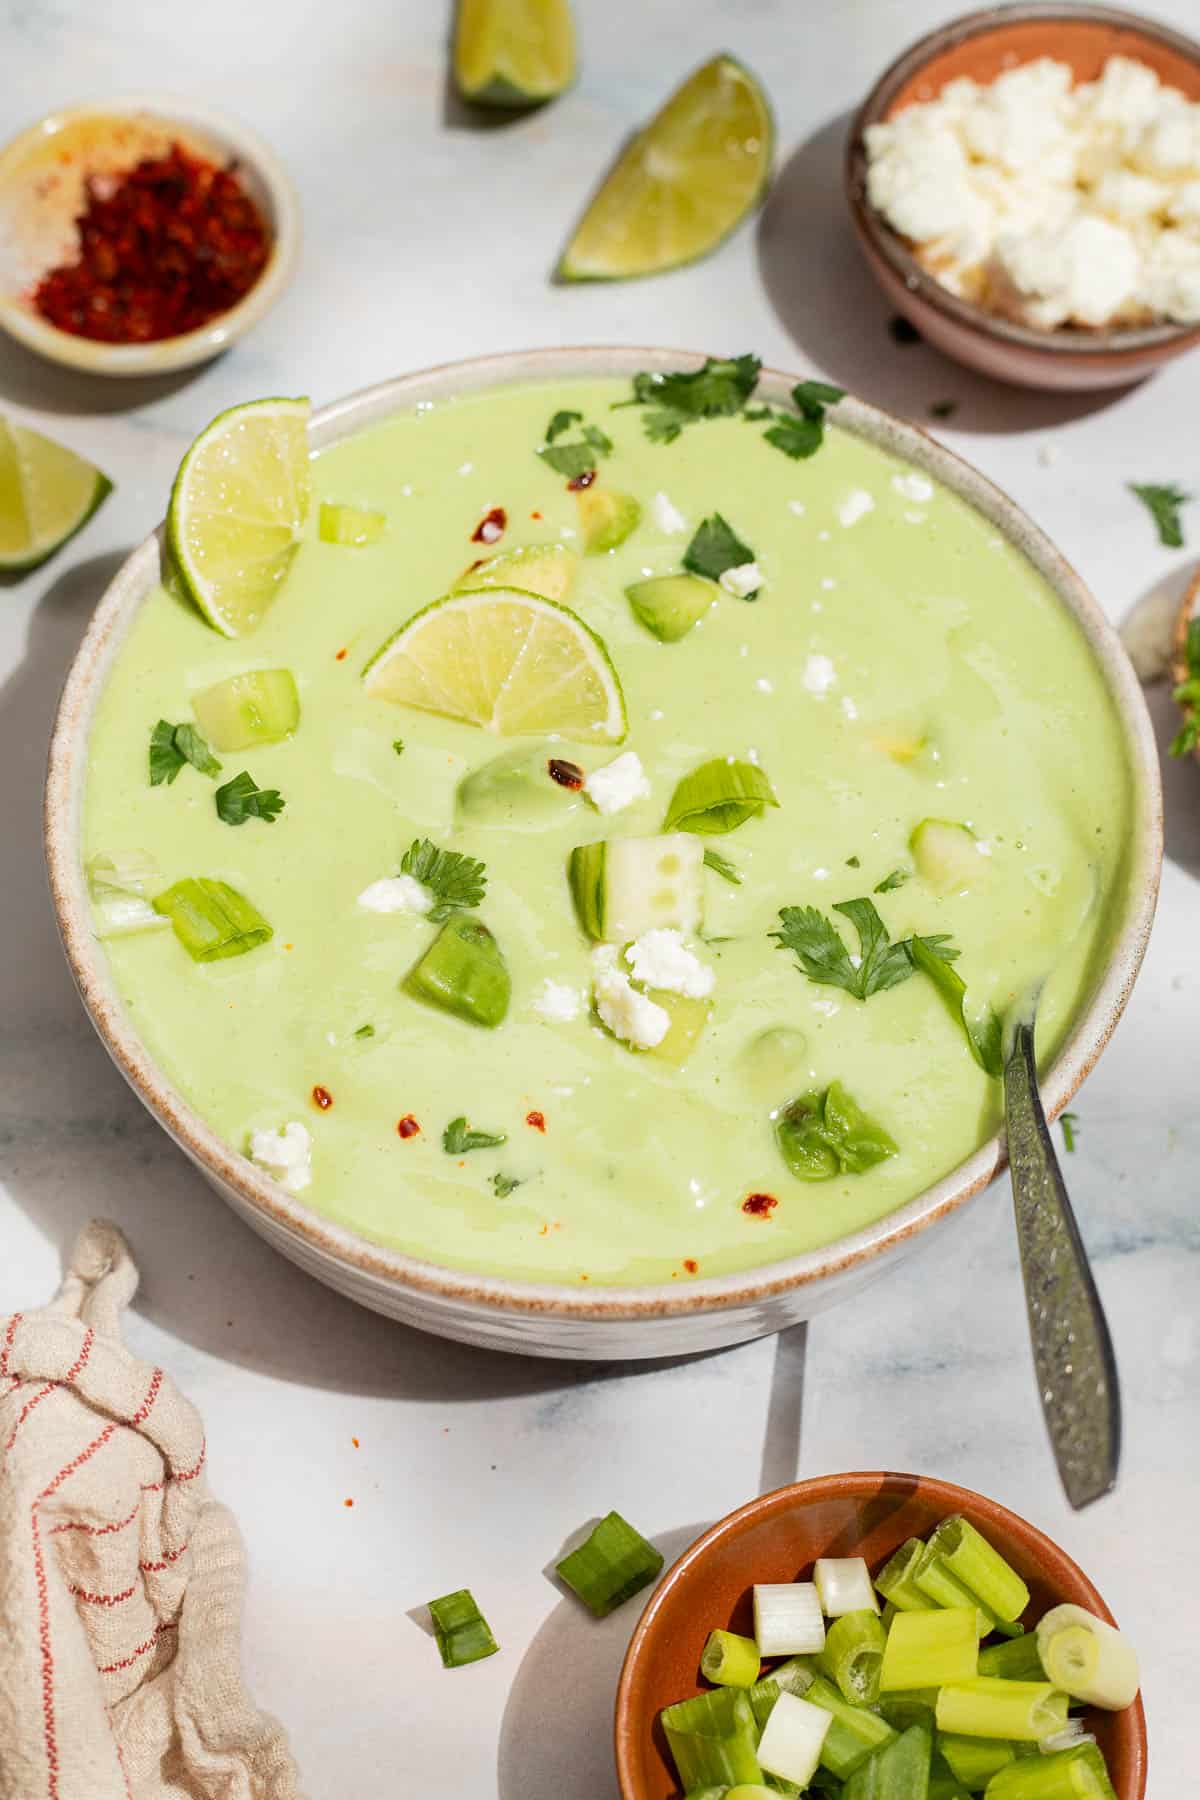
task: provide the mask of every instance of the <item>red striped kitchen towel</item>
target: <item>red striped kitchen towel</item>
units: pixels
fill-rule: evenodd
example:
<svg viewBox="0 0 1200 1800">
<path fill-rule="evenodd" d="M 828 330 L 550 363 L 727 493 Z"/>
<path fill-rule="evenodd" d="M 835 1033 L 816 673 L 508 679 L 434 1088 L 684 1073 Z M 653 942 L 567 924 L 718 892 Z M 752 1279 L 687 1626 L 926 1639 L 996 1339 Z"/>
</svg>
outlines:
<svg viewBox="0 0 1200 1800">
<path fill-rule="evenodd" d="M 240 1619 L 245 1567 L 233 1516 L 208 1495 L 201 1419 L 164 1372 L 138 1361 L 120 1341 L 120 1315 L 137 1286 L 137 1271 L 118 1229 L 95 1220 L 78 1239 L 61 1291 L 48 1307 L 0 1319 L 0 1800 L 298 1800 L 297 1775 L 281 1726 L 254 1707 L 240 1672 Z"/>
</svg>

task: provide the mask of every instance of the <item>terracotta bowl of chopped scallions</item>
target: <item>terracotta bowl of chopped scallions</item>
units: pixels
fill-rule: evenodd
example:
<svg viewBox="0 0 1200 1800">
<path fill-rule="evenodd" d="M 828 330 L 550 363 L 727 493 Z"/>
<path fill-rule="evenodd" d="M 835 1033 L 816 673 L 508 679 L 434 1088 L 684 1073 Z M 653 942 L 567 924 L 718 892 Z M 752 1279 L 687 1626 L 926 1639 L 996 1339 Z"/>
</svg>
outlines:
<svg viewBox="0 0 1200 1800">
<path fill-rule="evenodd" d="M 1175 757 L 1200 756 L 1200 574 L 1189 584 L 1177 619 L 1172 667 L 1175 700 L 1182 713 L 1182 722 L 1170 748 Z"/>
<path fill-rule="evenodd" d="M 839 1796 L 844 1800 L 1142 1800 L 1146 1790 L 1147 1746 L 1135 1651 L 1083 1570 L 1042 1532 L 992 1499 L 932 1477 L 887 1472 L 856 1472 L 815 1478 L 755 1499 L 716 1524 L 681 1557 L 656 1588 L 629 1645 L 618 1689 L 615 1737 L 622 1800 L 767 1800 L 770 1794 Z"/>
</svg>

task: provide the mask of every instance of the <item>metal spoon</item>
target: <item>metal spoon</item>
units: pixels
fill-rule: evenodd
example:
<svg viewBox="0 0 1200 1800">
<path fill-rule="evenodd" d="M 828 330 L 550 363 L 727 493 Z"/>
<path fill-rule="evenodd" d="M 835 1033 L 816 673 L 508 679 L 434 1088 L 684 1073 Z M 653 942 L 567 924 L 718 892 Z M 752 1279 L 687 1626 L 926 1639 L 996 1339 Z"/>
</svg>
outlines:
<svg viewBox="0 0 1200 1800">
<path fill-rule="evenodd" d="M 1121 1414 L 1117 1371 L 1109 1330 L 1049 1133 L 1039 1094 L 1034 1049 L 1034 1025 L 1040 982 L 1009 1013 L 1005 1027 L 1003 1075 L 1009 1163 L 1032 1347 L 1043 1412 L 1063 1486 L 1072 1507 L 1079 1510 L 1105 1495 L 1115 1484 L 1120 1456 Z"/>
</svg>

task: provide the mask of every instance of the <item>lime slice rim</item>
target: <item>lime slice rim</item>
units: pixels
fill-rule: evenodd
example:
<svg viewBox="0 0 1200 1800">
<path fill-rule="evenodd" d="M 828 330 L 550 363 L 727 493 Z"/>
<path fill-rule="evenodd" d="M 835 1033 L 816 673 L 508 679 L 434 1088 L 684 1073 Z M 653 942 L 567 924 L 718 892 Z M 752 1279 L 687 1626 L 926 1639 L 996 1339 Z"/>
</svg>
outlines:
<svg viewBox="0 0 1200 1800">
<path fill-rule="evenodd" d="M 458 0 L 454 23 L 451 56 L 453 79 L 458 96 L 467 106 L 516 112 L 540 108 L 568 93 L 578 80 L 580 66 L 578 32 L 570 0 L 544 0 L 548 11 L 557 9 L 559 17 L 555 24 L 562 33 L 566 67 L 562 77 L 541 85 L 521 85 L 525 78 L 498 66 L 493 57 L 484 78 L 472 84 L 469 78 L 470 57 L 466 44 L 468 18 L 463 0 Z"/>
<path fill-rule="evenodd" d="M 370 672 L 386 660 L 388 652 L 423 619 L 448 607 L 468 611 L 492 605 L 509 596 L 527 604 L 530 611 L 562 615 L 592 653 L 591 662 L 600 672 L 609 695 L 609 716 L 603 730 L 595 733 L 595 741 L 622 743 L 628 733 L 628 715 L 623 688 L 617 668 L 603 639 L 579 614 L 563 603 L 514 586 L 471 589 L 449 592 L 419 608 L 385 640 L 363 666 L 359 678 L 371 698 Z M 546 726 L 533 733 L 512 734 L 516 736 L 554 736 L 554 726 Z"/>
</svg>

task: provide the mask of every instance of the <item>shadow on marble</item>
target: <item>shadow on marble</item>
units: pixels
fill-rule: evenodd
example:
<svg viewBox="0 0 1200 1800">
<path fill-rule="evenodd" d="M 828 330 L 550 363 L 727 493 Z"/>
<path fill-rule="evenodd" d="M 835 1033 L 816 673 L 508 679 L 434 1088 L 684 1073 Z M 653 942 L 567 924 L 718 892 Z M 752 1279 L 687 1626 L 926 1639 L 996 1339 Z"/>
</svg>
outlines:
<svg viewBox="0 0 1200 1800">
<path fill-rule="evenodd" d="M 575 1597 L 565 1597 L 557 1604 L 531 1643 L 514 1678 L 501 1724 L 497 1769 L 499 1800 L 559 1800 L 568 1795 L 587 1795 L 589 1800 L 618 1800 L 612 1743 L 614 1703 L 621 1663 L 645 1601 L 630 1602 L 604 1620 L 595 1620 Z M 653 1540 L 669 1566 L 713 1523 L 708 1520 L 657 1535 Z"/>
<path fill-rule="evenodd" d="M 778 1333 L 775 1342 L 758 1486 L 758 1493 L 766 1493 L 797 1481 L 801 1452 L 804 1388 L 808 1345 L 808 1323 L 802 1322 Z"/>
<path fill-rule="evenodd" d="M 208 370 L 214 358 L 192 368 L 158 376 L 120 378 L 99 376 L 62 367 L 38 355 L 0 333 L 0 400 L 46 413 L 78 415 L 128 413 L 173 395 Z"/>
<path fill-rule="evenodd" d="M 545 102 L 510 109 L 473 104 L 465 100 L 457 89 L 453 72 L 453 37 L 448 37 L 446 43 L 445 66 L 441 105 L 441 122 L 443 129 L 452 132 L 487 133 L 506 130 L 523 123 L 544 110 Z"/>
<path fill-rule="evenodd" d="M 926 343 L 897 344 L 890 331 L 891 309 L 874 281 L 854 235 L 843 190 L 842 160 L 852 113 L 838 115 L 798 147 L 779 167 L 756 230 L 759 269 L 770 303 L 799 350 L 854 393 L 935 432 L 944 427 L 986 433 L 1032 432 L 1085 417 L 1122 398 L 1128 388 L 1089 395 L 1037 393 L 995 382 L 953 362 Z M 953 402 L 953 417 L 939 423 L 930 408 Z"/>
</svg>

